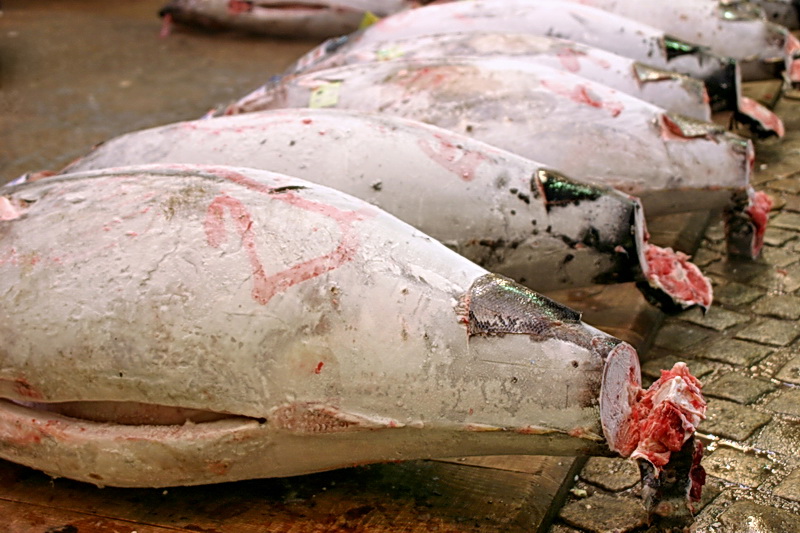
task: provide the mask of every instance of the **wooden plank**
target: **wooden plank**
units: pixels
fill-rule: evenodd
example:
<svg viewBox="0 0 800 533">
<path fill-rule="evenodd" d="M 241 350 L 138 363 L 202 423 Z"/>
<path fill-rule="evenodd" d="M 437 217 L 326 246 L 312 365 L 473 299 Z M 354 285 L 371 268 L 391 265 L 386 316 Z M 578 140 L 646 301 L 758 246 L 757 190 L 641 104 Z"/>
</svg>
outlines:
<svg viewBox="0 0 800 533">
<path fill-rule="evenodd" d="M 0 524 L 4 533 L 173 533 L 179 530 L 156 527 L 113 519 L 59 510 L 48 507 L 0 500 Z"/>
<path fill-rule="evenodd" d="M 526 458 L 526 472 L 437 461 L 412 461 L 407 463 L 374 465 L 292 478 L 249 481 L 208 486 L 161 489 L 99 489 L 91 485 L 63 479 L 52 480 L 44 474 L 6 462 L 0 463 L 0 501 L 50 510 L 48 516 L 70 518 L 77 515 L 93 515 L 98 518 L 170 529 L 194 531 L 289 532 L 346 531 L 450 531 L 454 532 L 511 531 L 532 531 L 540 525 L 573 462 L 571 458 L 562 458 L 562 465 L 553 469 L 553 458 Z"/>
<path fill-rule="evenodd" d="M 659 324 L 663 317 L 660 311 L 648 303 L 632 282 L 621 284 L 595 286 L 547 292 L 547 296 L 582 313 L 582 320 L 593 326 L 627 342 L 640 351 L 644 350 L 648 343 L 650 331 Z"/>
</svg>

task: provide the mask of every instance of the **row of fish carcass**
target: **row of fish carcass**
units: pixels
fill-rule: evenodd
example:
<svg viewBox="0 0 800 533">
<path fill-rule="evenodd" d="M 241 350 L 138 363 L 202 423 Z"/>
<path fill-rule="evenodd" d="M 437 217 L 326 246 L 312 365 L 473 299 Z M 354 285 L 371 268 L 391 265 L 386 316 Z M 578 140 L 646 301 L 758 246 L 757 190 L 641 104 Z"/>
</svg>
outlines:
<svg viewBox="0 0 800 533">
<path fill-rule="evenodd" d="M 770 199 L 753 192 L 748 183 L 754 157 L 751 143 L 707 121 L 711 115 L 710 104 L 758 118 L 749 122 L 758 133 L 782 135 L 782 123 L 771 112 L 742 97 L 738 63 L 680 43 L 661 32 L 584 5 L 550 0 L 497 1 L 457 2 L 406 11 L 385 19 L 357 34 L 328 41 L 296 62 L 286 74 L 217 113 L 226 115 L 290 108 L 329 108 L 397 116 L 442 127 L 456 133 L 439 132 L 440 141 L 418 140 L 430 132 L 409 133 L 403 140 L 385 137 L 392 146 L 414 146 L 417 153 L 404 155 L 406 170 L 430 160 L 432 154 L 451 169 L 469 174 L 468 163 L 489 147 L 472 147 L 457 135 L 467 136 L 524 157 L 550 173 L 554 168 L 571 179 L 613 188 L 641 199 L 648 215 L 700 209 L 726 208 L 730 253 L 755 257 L 760 251 Z M 365 181 L 356 186 L 346 172 L 326 175 L 327 184 L 373 201 L 482 264 L 541 290 L 599 280 L 627 280 L 636 275 L 661 294 L 670 283 L 653 275 L 670 270 L 655 264 L 660 257 L 676 265 L 678 286 L 666 292 L 680 306 L 711 304 L 710 286 L 685 257 L 647 246 L 643 218 L 618 213 L 612 233 L 633 237 L 608 239 L 609 230 L 568 216 L 567 226 L 559 223 L 535 178 L 523 189 L 518 183 L 505 188 L 486 177 L 481 190 L 468 175 L 459 185 L 436 180 L 441 202 L 468 205 L 460 197 L 473 195 L 481 201 L 500 194 L 509 221 L 476 234 L 471 227 L 475 215 L 465 210 L 441 223 L 442 209 L 403 211 L 410 203 L 393 188 L 412 179 L 391 180 L 383 168 L 401 159 L 384 150 L 374 130 L 386 127 L 364 114 L 314 117 L 294 110 L 295 118 L 267 113 L 242 119 L 212 120 L 204 125 L 174 125 L 117 139 L 69 168 L 76 170 L 125 163 L 182 161 L 255 164 L 313 180 L 317 169 L 329 160 L 325 147 L 340 148 L 343 141 L 330 141 L 340 129 L 346 136 L 367 135 L 366 142 L 349 141 L 348 158 L 387 154 L 359 171 Z M 599 42 L 674 69 L 680 66 L 706 78 L 704 82 L 577 42 L 546 36 L 555 33 L 588 42 Z M 278 122 L 295 144 L 269 150 L 251 140 L 276 134 Z M 155 152 L 141 149 L 148 136 L 172 147 Z M 584 198 L 574 198 L 585 208 L 591 204 Z M 375 182 L 384 184 L 378 191 L 369 187 Z M 428 143 L 427 153 L 414 143 Z M 530 196 L 541 198 L 531 208 Z M 394 132 L 411 131 L 405 124 Z"/>
<path fill-rule="evenodd" d="M 752 143 L 709 122 L 709 104 L 753 118 L 755 132 L 781 134 L 780 120 L 740 96 L 739 64 L 629 23 L 611 27 L 593 8 L 564 2 L 495 0 L 432 5 L 388 17 L 357 34 L 329 41 L 301 60 L 282 77 L 220 112 L 229 116 L 172 124 L 111 139 L 55 176 L 12 185 L 0 197 L 3 322 L 0 397 L 11 399 L 0 410 L 0 455 L 57 474 L 97 483 L 127 486 L 164 486 L 302 473 L 369 461 L 481 453 L 616 453 L 641 459 L 654 502 L 674 479 L 678 495 L 697 497 L 703 477 L 693 433 L 705 410 L 698 383 L 679 364 L 648 392 L 642 391 L 634 348 L 581 322 L 580 315 L 531 291 L 636 278 L 655 298 L 683 307 L 711 305 L 711 285 L 683 254 L 649 245 L 643 214 L 726 208 L 731 253 L 754 256 L 759 252 L 770 201 L 748 185 L 754 159 Z M 598 43 L 630 36 L 654 67 L 597 48 Z M 228 8 L 247 13 L 249 2 L 228 3 Z M 536 26 L 547 15 L 562 26 Z M 694 67 L 702 83 L 681 74 Z M 553 33 L 596 46 L 556 39 Z"/>
</svg>

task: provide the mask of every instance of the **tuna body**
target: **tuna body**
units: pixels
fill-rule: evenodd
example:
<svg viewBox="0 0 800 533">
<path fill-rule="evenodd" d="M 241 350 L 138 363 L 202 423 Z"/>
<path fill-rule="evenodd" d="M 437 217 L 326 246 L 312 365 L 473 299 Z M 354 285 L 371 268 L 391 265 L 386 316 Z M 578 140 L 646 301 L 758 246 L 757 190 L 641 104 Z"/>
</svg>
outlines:
<svg viewBox="0 0 800 533">
<path fill-rule="evenodd" d="M 141 163 L 233 164 L 244 160 L 252 167 L 270 170 L 314 181 L 365 200 L 389 212 L 489 270 L 504 274 L 539 291 L 601 282 L 628 281 L 641 274 L 646 232 L 636 199 L 606 187 L 576 182 L 535 162 L 447 130 L 400 118 L 336 110 L 288 109 L 187 122 L 136 132 L 108 141 L 65 169 L 65 173 Z"/>
<path fill-rule="evenodd" d="M 581 322 L 579 314 L 471 263 L 425 235 L 365 202 L 302 180 L 249 169 L 177 166 L 132 167 L 69 175 L 3 189 L 8 208 L 0 222 L 0 398 L 0 456 L 59 475 L 105 485 L 168 486 L 298 474 L 369 462 L 439 456 L 520 453 L 561 454 L 631 452 L 636 441 L 631 412 L 639 385 L 638 357 L 630 346 Z"/>
<path fill-rule="evenodd" d="M 349 33 L 357 29 L 368 11 L 378 16 L 385 16 L 417 4 L 407 0 L 394 0 L 376 1 L 362 0 L 312 1 L 302 0 L 290 2 L 271 0 L 172 0 L 160 10 L 160 15 L 179 23 L 216 29 L 229 29 L 247 33 L 290 38 L 325 38 Z"/>
<path fill-rule="evenodd" d="M 648 213 L 653 214 L 730 206 L 732 191 L 746 191 L 754 155 L 752 143 L 715 125 L 665 113 L 663 109 L 573 74 L 510 58 L 466 59 L 393 60 L 367 65 L 352 65 L 292 77 L 265 86 L 226 108 L 222 113 L 231 114 L 270 109 L 325 106 L 393 115 L 428 123 L 466 135 L 539 162 L 575 178 L 604 184 L 641 198 Z"/>
<path fill-rule="evenodd" d="M 338 39 L 331 40 L 328 46 L 337 48 L 332 54 L 320 56 L 315 63 L 313 54 L 288 69 L 289 74 L 314 71 L 358 63 L 366 63 L 395 58 L 413 59 L 424 58 L 510 56 L 574 73 L 677 113 L 701 120 L 710 120 L 711 112 L 704 84 L 700 81 L 684 75 L 659 69 L 596 47 L 547 36 L 519 33 L 495 32 L 470 32 L 423 36 L 406 39 L 359 45 L 357 40 L 338 45 Z"/>
</svg>

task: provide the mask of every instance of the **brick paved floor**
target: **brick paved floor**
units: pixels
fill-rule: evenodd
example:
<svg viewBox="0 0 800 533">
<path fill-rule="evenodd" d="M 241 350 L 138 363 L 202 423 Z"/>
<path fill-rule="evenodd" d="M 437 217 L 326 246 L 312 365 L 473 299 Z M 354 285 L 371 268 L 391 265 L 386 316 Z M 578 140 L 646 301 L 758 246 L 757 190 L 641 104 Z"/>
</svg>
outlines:
<svg viewBox="0 0 800 533">
<path fill-rule="evenodd" d="M 758 142 L 755 185 L 775 199 L 763 257 L 754 262 L 730 262 L 724 257 L 723 227 L 718 218 L 708 227 L 695 259 L 715 283 L 715 305 L 705 316 L 695 309 L 666 319 L 643 361 L 643 377 L 647 385 L 676 360 L 686 360 L 694 374 L 701 378 L 708 403 L 708 416 L 698 430 L 707 449 L 703 463 L 709 476 L 695 528 L 698 533 L 756 532 L 763 533 L 800 531 L 800 135 L 800 101 L 786 98 L 775 108 L 786 124 L 787 136 L 781 141 Z M 649 530 L 638 496 L 640 489 L 637 468 L 623 459 L 589 459 L 550 533 Z"/>
</svg>

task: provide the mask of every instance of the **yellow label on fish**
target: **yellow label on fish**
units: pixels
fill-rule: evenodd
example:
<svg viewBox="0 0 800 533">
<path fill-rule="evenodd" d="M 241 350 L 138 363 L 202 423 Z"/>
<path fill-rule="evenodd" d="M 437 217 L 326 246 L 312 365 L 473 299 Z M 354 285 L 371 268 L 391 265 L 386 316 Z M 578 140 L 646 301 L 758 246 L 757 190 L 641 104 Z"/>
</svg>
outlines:
<svg viewBox="0 0 800 533">
<path fill-rule="evenodd" d="M 309 108 L 319 108 L 332 107 L 337 105 L 339 98 L 339 93 L 342 82 L 338 81 L 325 83 L 313 90 L 309 99 Z"/>
<path fill-rule="evenodd" d="M 398 58 L 404 55 L 404 51 L 400 47 L 396 46 L 390 46 L 386 48 L 382 48 L 377 51 L 375 55 L 377 60 L 383 61 Z"/>
<path fill-rule="evenodd" d="M 363 29 L 372 25 L 380 20 L 380 17 L 379 17 L 370 11 L 366 11 L 359 25 L 359 29 Z"/>
</svg>

